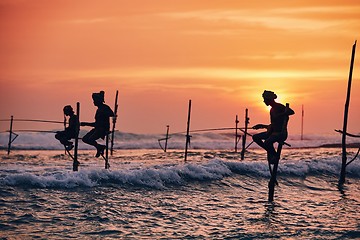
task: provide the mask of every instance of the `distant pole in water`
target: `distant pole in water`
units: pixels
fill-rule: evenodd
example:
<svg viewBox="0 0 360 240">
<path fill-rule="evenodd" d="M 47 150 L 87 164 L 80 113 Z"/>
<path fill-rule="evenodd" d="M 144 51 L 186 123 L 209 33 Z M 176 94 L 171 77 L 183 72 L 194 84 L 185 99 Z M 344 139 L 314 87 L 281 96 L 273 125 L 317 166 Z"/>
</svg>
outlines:
<svg viewBox="0 0 360 240">
<path fill-rule="evenodd" d="M 189 100 L 188 114 L 187 127 L 186 139 L 185 154 L 184 161 L 186 162 L 187 160 L 188 148 L 190 141 L 191 136 L 189 135 L 190 127 L 191 110 L 191 100 Z"/>
<path fill-rule="evenodd" d="M 238 133 L 238 125 L 239 121 L 238 119 L 238 115 L 236 115 L 235 124 L 235 152 L 236 154 L 238 149 L 237 148 L 239 136 Z"/>
<path fill-rule="evenodd" d="M 242 137 L 242 147 L 241 156 L 241 160 L 244 160 L 244 158 L 246 147 L 246 140 L 248 127 L 249 121 L 248 113 L 248 109 L 246 109 L 245 114 L 245 124 L 244 135 Z"/>
<path fill-rule="evenodd" d="M 301 128 L 301 140 L 303 140 L 303 134 L 304 120 L 304 105 L 302 105 L 302 113 Z"/>
<path fill-rule="evenodd" d="M 167 151 L 168 139 L 172 138 L 170 137 L 169 136 L 169 125 L 165 126 L 167 127 L 166 135 L 165 138 L 159 139 L 158 140 L 159 145 L 161 149 L 165 152 Z M 161 142 L 162 141 L 164 141 L 165 139 L 165 147 L 162 147 Z"/>
<path fill-rule="evenodd" d="M 169 125 L 165 126 L 167 127 L 166 138 L 165 139 L 165 143 L 164 152 L 168 151 L 167 150 L 167 146 L 169 137 Z"/>
<path fill-rule="evenodd" d="M 76 133 L 74 149 L 73 169 L 73 171 L 78 171 L 78 169 L 79 163 L 77 159 L 78 159 L 78 143 L 80 128 L 80 104 L 78 101 L 76 105 L 77 106 L 76 110 L 76 114 L 78 118 Z"/>
<path fill-rule="evenodd" d="M 9 137 L 8 148 L 7 153 L 9 156 L 11 149 L 12 138 L 13 126 L 13 116 L 11 116 L 10 122 Z"/>
<path fill-rule="evenodd" d="M 342 135 L 342 164 L 339 182 L 341 185 L 345 182 L 346 168 L 347 164 L 346 143 L 347 124 L 348 118 L 348 112 L 350 101 L 351 87 L 353 68 L 355 56 L 356 45 L 357 41 L 356 40 L 352 48 L 352 53 L 350 67 L 348 83 L 346 101 L 344 111 L 344 117 Z"/>
<path fill-rule="evenodd" d="M 115 134 L 115 128 L 117 119 L 118 103 L 118 89 L 116 92 L 115 102 L 114 111 L 113 123 L 111 135 L 111 146 L 110 154 L 112 157 L 113 153 L 114 140 Z"/>
</svg>

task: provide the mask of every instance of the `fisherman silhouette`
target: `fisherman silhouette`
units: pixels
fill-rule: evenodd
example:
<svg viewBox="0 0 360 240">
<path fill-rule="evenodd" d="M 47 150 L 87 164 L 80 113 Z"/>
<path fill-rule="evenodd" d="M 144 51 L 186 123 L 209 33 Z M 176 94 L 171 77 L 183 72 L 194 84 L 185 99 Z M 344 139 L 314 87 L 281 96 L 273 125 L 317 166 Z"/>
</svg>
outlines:
<svg viewBox="0 0 360 240">
<path fill-rule="evenodd" d="M 96 140 L 100 139 L 104 139 L 107 134 L 109 134 L 110 128 L 110 117 L 114 117 L 114 113 L 109 106 L 104 103 L 104 91 L 100 91 L 99 93 L 92 93 L 92 97 L 94 105 L 98 108 L 95 115 L 95 122 L 81 122 L 81 126 L 90 126 L 94 128 L 85 135 L 82 139 L 84 143 L 94 146 L 97 150 L 96 157 L 98 157 L 104 154 L 105 146 L 97 143 Z"/>
<path fill-rule="evenodd" d="M 267 157 L 270 164 L 273 164 L 280 158 L 278 157 L 273 144 L 276 142 L 285 141 L 287 138 L 287 127 L 285 122 L 289 118 L 287 117 L 296 113 L 292 109 L 288 108 L 283 105 L 274 101 L 278 97 L 274 92 L 265 90 L 262 95 L 264 102 L 267 106 L 271 106 L 270 113 L 270 119 L 271 123 L 268 125 L 262 124 L 258 124 L 252 127 L 254 129 L 261 129 L 265 128 L 268 131 L 255 134 L 253 136 L 253 140 L 261 147 L 267 151 Z"/>
<path fill-rule="evenodd" d="M 66 105 L 63 109 L 63 110 L 65 117 L 69 115 L 69 123 L 68 127 L 66 127 L 64 131 L 59 131 L 55 134 L 55 138 L 60 141 L 60 143 L 64 145 L 66 150 L 69 151 L 74 147 L 72 142 L 68 141 L 71 139 L 77 137 L 79 122 L 77 115 L 74 114 L 74 110 L 73 109 L 70 105 Z"/>
</svg>

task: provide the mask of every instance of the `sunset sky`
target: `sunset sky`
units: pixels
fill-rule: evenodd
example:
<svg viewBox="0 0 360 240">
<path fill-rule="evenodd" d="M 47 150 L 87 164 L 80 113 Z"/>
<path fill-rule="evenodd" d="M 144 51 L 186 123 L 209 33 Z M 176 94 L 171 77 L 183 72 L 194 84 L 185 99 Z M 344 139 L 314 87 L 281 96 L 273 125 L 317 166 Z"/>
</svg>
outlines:
<svg viewBox="0 0 360 240">
<path fill-rule="evenodd" d="M 305 120 L 304 133 L 334 133 L 334 129 L 342 128 L 343 116 L 352 45 L 360 36 L 360 0 L 313 0 L 297 1 L 275 0 L 268 1 L 218 0 L 50 0 L 0 0 L 0 119 L 15 118 L 62 120 L 62 107 L 69 104 L 81 103 L 81 121 L 92 121 L 96 110 L 92 103 L 91 94 L 102 90 L 106 92 L 106 103 L 113 108 L 115 93 L 119 89 L 119 119 L 117 129 L 124 132 L 145 133 L 165 133 L 168 123 L 172 132 L 186 130 L 188 100 L 193 99 L 191 129 L 233 127 L 236 113 L 243 124 L 245 109 L 249 109 L 250 125 L 269 122 L 269 114 L 260 94 L 266 89 L 277 93 L 279 102 L 289 103 L 296 113 L 290 120 L 290 134 L 299 134 L 301 127 L 301 105 L 305 107 Z M 349 117 L 349 132 L 360 133 L 360 46 L 358 46 L 355 62 Z M 44 128 L 44 126 L 26 124 L 17 128 Z M 0 122 L 1 131 L 8 129 L 8 124 Z"/>
</svg>

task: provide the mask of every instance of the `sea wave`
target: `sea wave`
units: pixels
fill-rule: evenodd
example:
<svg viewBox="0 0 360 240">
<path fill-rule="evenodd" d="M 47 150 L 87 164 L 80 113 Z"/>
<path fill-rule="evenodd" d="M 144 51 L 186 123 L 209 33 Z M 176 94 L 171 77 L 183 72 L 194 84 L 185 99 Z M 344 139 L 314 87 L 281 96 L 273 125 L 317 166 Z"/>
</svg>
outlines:
<svg viewBox="0 0 360 240">
<path fill-rule="evenodd" d="M 117 170 L 93 169 L 87 169 L 76 172 L 64 171 L 66 172 L 57 171 L 38 174 L 27 172 L 8 173 L 2 174 L 1 185 L 14 186 L 24 188 L 63 188 L 68 189 L 82 187 L 91 187 L 113 185 L 124 187 L 139 187 L 153 189 L 165 189 L 172 186 L 181 186 L 195 182 L 208 182 L 220 180 L 229 177 L 236 177 L 239 175 L 245 175 L 251 178 L 257 178 L 268 179 L 270 175 L 267 162 L 261 161 L 226 161 L 217 159 L 213 159 L 205 163 L 192 163 L 167 165 L 159 165 L 147 167 L 140 167 Z M 330 159 L 307 161 L 284 161 L 280 163 L 278 172 L 279 177 L 292 178 L 305 178 L 309 176 L 330 177 L 335 178 L 340 171 L 341 165 L 337 158 Z M 351 163 L 347 168 L 347 176 L 351 178 L 360 178 L 360 166 L 359 161 Z"/>
<path fill-rule="evenodd" d="M 160 149 L 160 143 L 163 147 L 165 145 L 165 141 L 157 141 L 160 139 L 164 139 L 165 135 L 163 134 L 138 134 L 122 132 L 116 132 L 114 142 L 114 149 Z M 57 141 L 52 133 L 21 133 L 17 139 L 13 142 L 12 147 L 14 149 L 41 150 L 60 150 L 64 147 Z M 196 149 L 234 149 L 234 132 L 205 132 L 203 133 L 193 133 L 191 140 L 191 148 Z M 316 147 L 329 144 L 341 144 L 341 136 L 338 134 L 329 134 L 327 135 L 315 134 L 305 136 L 302 141 L 300 135 L 290 135 L 287 141 L 289 143 L 295 148 Z M 185 144 L 185 134 L 171 134 L 167 145 L 168 149 L 183 149 Z M 0 136 L 0 147 L 4 149 L 7 145 L 9 138 L 8 134 L 2 133 Z M 79 149 L 91 149 L 92 147 L 83 143 L 82 141 L 79 141 Z M 356 138 L 348 138 L 347 143 L 356 143 Z M 258 148 L 257 144 L 251 144 L 249 148 Z M 251 141 L 251 137 L 247 137 L 247 146 Z M 84 135 L 85 131 L 81 131 L 80 137 Z M 240 143 L 237 148 L 241 148 Z"/>
</svg>

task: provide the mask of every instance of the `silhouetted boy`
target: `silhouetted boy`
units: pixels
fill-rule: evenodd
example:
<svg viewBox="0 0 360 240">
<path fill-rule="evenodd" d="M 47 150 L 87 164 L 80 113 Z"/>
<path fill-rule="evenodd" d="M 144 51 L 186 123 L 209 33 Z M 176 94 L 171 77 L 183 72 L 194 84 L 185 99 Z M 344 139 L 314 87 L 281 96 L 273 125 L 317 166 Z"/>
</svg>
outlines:
<svg viewBox="0 0 360 240">
<path fill-rule="evenodd" d="M 253 139 L 258 145 L 266 150 L 268 155 L 268 159 L 269 163 L 273 164 L 277 161 L 279 156 L 277 156 L 276 152 L 273 145 L 275 142 L 284 141 L 287 139 L 287 127 L 285 121 L 287 121 L 289 115 L 293 115 L 295 113 L 291 108 L 287 108 L 283 105 L 274 101 L 278 97 L 274 92 L 265 90 L 262 95 L 264 102 L 267 106 L 271 105 L 270 114 L 270 119 L 271 123 L 269 125 L 261 124 L 254 125 L 252 129 L 258 129 L 265 128 L 268 130 L 265 132 L 263 132 L 253 135 Z"/>
<path fill-rule="evenodd" d="M 110 107 L 104 103 L 104 91 L 100 91 L 99 93 L 92 93 L 92 97 L 94 105 L 98 108 L 95 115 L 95 122 L 90 123 L 88 122 L 81 122 L 81 126 L 90 126 L 94 128 L 85 135 L 82 139 L 84 143 L 94 146 L 97 150 L 96 157 L 98 157 L 104 153 L 105 146 L 97 143 L 96 140 L 100 139 L 100 138 L 104 139 L 106 135 L 110 133 L 110 117 L 114 117 L 114 114 Z"/>
<path fill-rule="evenodd" d="M 66 127 L 64 131 L 58 131 L 54 137 L 58 140 L 65 146 L 66 150 L 70 151 L 73 147 L 73 143 L 69 141 L 70 139 L 78 137 L 77 136 L 79 123 L 77 115 L 74 114 L 73 108 L 69 105 L 68 105 L 63 108 L 63 111 L 65 116 L 69 116 L 69 123 L 68 127 Z"/>
</svg>

